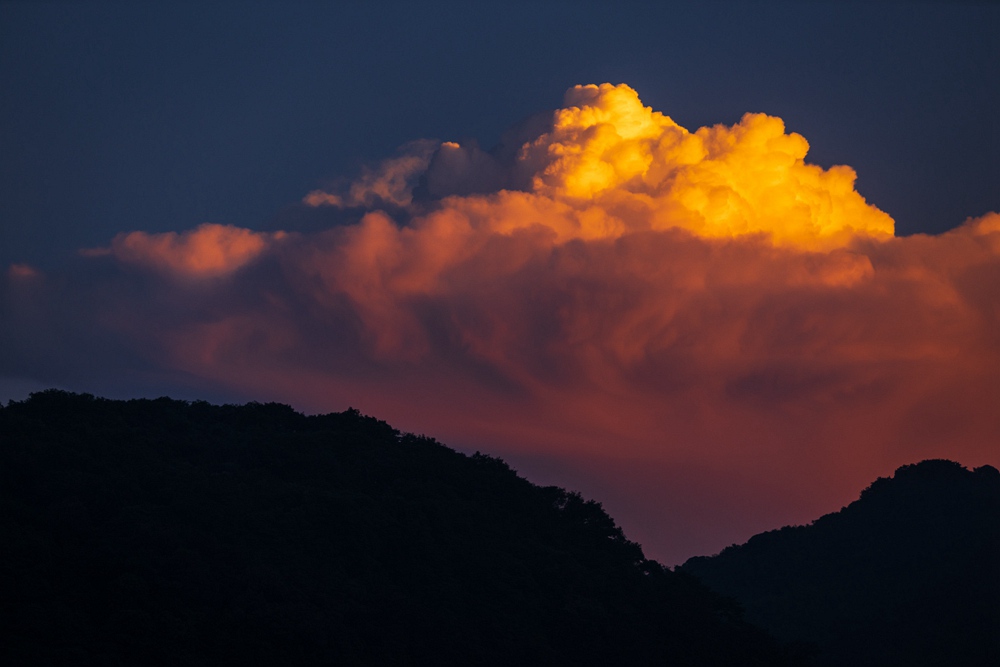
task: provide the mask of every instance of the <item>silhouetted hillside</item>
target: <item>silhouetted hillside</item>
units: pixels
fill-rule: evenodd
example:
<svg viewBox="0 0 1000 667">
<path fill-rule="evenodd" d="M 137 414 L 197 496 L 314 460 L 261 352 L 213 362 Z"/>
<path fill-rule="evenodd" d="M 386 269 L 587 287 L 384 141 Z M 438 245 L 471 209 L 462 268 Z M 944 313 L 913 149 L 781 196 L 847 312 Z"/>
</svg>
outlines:
<svg viewBox="0 0 1000 667">
<path fill-rule="evenodd" d="M 1000 472 L 988 465 L 971 471 L 952 461 L 932 460 L 899 468 L 892 478 L 880 478 L 847 507 L 803 527 L 790 527 L 757 535 L 743 545 L 730 547 L 715 557 L 692 558 L 681 569 L 694 574 L 721 593 L 735 597 L 745 606 L 748 619 L 772 631 L 780 638 L 813 642 L 821 648 L 820 664 L 838 665 L 975 666 L 1000 666 Z"/>
<path fill-rule="evenodd" d="M 788 665 L 769 637 L 743 622 L 737 609 L 687 576 L 671 572 L 646 559 L 598 504 L 558 488 L 533 486 L 495 457 L 462 455 L 428 438 L 401 434 L 383 422 L 352 411 L 308 418 L 283 405 L 215 406 L 164 399 L 119 402 L 49 390 L 0 409 L 0 607 L 3 625 L 2 664 L 140 665 L 278 664 L 478 665 L 559 664 Z"/>
</svg>

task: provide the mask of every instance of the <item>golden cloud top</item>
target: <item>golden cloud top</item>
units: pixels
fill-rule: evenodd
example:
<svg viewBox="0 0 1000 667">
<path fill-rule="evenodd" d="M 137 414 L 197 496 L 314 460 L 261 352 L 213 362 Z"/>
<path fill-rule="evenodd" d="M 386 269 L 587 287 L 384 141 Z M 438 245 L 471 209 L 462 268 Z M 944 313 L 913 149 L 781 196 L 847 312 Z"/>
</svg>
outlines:
<svg viewBox="0 0 1000 667">
<path fill-rule="evenodd" d="M 581 237 L 593 237 L 627 230 L 681 227 L 701 236 L 721 238 L 757 234 L 767 235 L 777 244 L 819 249 L 845 245 L 854 236 L 888 237 L 893 235 L 893 218 L 866 202 L 854 188 L 856 173 L 848 166 L 835 166 L 828 170 L 804 162 L 809 143 L 798 133 L 786 134 L 782 119 L 764 114 L 747 114 L 733 127 L 718 125 L 689 132 L 667 116 L 643 105 L 635 90 L 626 85 L 604 84 L 573 87 L 566 93 L 566 107 L 555 112 L 552 130 L 522 148 L 520 160 L 540 167 L 532 180 L 533 193 L 567 203 L 575 209 L 600 210 L 604 219 L 597 227 L 581 226 Z"/>
</svg>

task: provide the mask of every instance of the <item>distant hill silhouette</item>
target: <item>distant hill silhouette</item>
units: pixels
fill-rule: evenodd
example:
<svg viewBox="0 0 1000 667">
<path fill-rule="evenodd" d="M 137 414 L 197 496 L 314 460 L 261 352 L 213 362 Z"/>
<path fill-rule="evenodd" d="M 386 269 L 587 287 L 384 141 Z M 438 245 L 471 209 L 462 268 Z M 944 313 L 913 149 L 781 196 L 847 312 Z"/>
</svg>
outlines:
<svg viewBox="0 0 1000 667">
<path fill-rule="evenodd" d="M 517 476 L 501 459 L 462 455 L 428 438 L 404 434 L 357 411 L 306 417 L 283 405 L 216 406 L 165 399 L 113 401 L 51 390 L 0 408 L 0 664 L 25 665 L 758 665 L 793 664 L 771 638 L 742 620 L 739 609 L 689 576 L 663 569 L 625 537 L 599 504 L 555 487 L 540 488 Z"/>
<path fill-rule="evenodd" d="M 692 558 L 680 568 L 743 604 L 749 618 L 784 639 L 812 642 L 821 649 L 817 664 L 865 667 L 871 665 L 994 667 L 1000 664 L 1000 472 L 988 465 L 971 471 L 951 460 L 931 460 L 898 468 L 892 478 L 879 478 L 845 509 L 818 519 L 809 526 L 788 527 L 754 536 L 745 545 L 729 547 L 717 556 Z"/>
</svg>

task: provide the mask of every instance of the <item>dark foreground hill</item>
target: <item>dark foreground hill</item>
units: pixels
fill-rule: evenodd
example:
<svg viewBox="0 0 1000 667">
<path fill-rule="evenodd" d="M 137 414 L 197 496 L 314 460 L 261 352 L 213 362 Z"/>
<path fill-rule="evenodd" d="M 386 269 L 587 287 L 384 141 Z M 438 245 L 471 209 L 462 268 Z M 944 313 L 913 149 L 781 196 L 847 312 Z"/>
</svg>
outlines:
<svg viewBox="0 0 1000 667">
<path fill-rule="evenodd" d="M 598 504 L 558 488 L 532 486 L 495 457 L 462 455 L 430 439 L 401 434 L 383 422 L 352 411 L 308 418 L 282 405 L 215 406 L 164 399 L 119 402 L 49 390 L 0 410 L 0 663 L 23 665 L 309 665 L 313 664 L 444 665 L 778 665 L 791 663 L 767 636 L 742 621 L 738 610 L 691 578 L 647 561 Z"/>
<path fill-rule="evenodd" d="M 878 665 L 992 667 L 1000 664 L 1000 472 L 988 465 L 971 471 L 952 461 L 932 460 L 899 468 L 892 478 L 880 478 L 861 494 L 860 499 L 837 513 L 824 516 L 808 526 L 788 527 L 754 536 L 745 545 L 730 547 L 715 557 L 690 559 L 681 569 L 696 575 L 716 590 L 736 598 L 746 607 L 747 617 L 784 639 L 814 642 L 822 649 L 818 664 L 859 666 Z"/>
</svg>

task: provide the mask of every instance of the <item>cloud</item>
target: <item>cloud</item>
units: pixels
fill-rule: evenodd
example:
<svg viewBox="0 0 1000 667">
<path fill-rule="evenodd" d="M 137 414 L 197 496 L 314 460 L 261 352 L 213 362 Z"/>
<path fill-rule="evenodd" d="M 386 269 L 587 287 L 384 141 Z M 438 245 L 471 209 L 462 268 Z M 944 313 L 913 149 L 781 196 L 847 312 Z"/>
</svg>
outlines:
<svg viewBox="0 0 1000 667">
<path fill-rule="evenodd" d="M 114 238 L 109 249 L 93 249 L 85 251 L 85 255 L 94 256 L 111 255 L 123 264 L 144 267 L 179 276 L 202 278 L 215 277 L 230 273 L 250 262 L 263 252 L 269 241 L 276 241 L 285 237 L 284 233 L 263 234 L 232 226 L 206 223 L 193 230 L 181 233 L 170 232 L 154 234 L 138 231 L 120 234 Z"/>
<path fill-rule="evenodd" d="M 717 126 L 689 132 L 664 115 L 642 105 L 635 91 L 624 85 L 576 86 L 566 93 L 566 107 L 554 113 L 551 130 L 522 146 L 513 169 L 530 175 L 532 201 L 547 200 L 565 205 L 576 219 L 574 228 L 559 231 L 581 239 L 617 236 L 629 232 L 680 227 L 705 237 L 720 238 L 760 234 L 777 244 L 814 248 L 842 246 L 858 235 L 886 237 L 894 232 L 891 217 L 866 203 L 854 189 L 855 172 L 843 165 L 827 170 L 803 162 L 809 145 L 799 134 L 786 134 L 782 120 L 762 114 L 748 114 L 734 127 Z M 462 150 L 457 145 L 443 146 L 439 154 L 451 155 Z M 473 162 L 476 152 L 449 159 Z M 524 180 L 512 174 L 507 182 Z M 524 218 L 506 225 L 526 224 Z"/>
<path fill-rule="evenodd" d="M 924 457 L 949 456 L 974 465 L 995 461 L 1000 425 L 1000 214 L 986 214 L 939 236 L 893 237 L 893 220 L 858 195 L 850 167 L 821 168 L 804 162 L 808 143 L 773 117 L 750 113 L 734 125 L 687 130 L 642 104 L 632 88 L 606 85 L 571 88 L 563 109 L 529 120 L 493 152 L 454 142 L 414 144 L 343 191 L 309 194 L 312 206 L 359 207 L 359 222 L 310 233 L 270 234 L 210 224 L 179 234 L 130 233 L 117 236 L 103 255 L 85 259 L 76 279 L 33 300 L 11 273 L 5 285 L 8 340 L 23 347 L 27 329 L 86 333 L 94 356 L 127 349 L 132 366 L 252 398 L 284 400 L 315 412 L 357 407 L 407 429 L 431 434 L 449 443 L 498 453 L 526 469 L 600 497 L 633 537 L 670 562 L 718 548 L 760 530 L 834 510 L 879 474 Z M 78 304 L 73 321 L 62 319 L 59 300 Z M 23 361 L 15 375 L 32 377 Z"/>
<path fill-rule="evenodd" d="M 329 206 L 340 208 L 405 207 L 412 202 L 412 192 L 418 178 L 427 171 L 431 156 L 438 146 L 438 142 L 427 140 L 418 140 L 401 147 L 399 156 L 384 161 L 375 169 L 365 168 L 362 175 L 351 184 L 344 193 L 316 190 L 309 193 L 303 200 L 306 205 L 314 207 Z"/>
<path fill-rule="evenodd" d="M 13 263 L 8 266 L 7 273 L 8 277 L 13 280 L 30 280 L 38 277 L 41 275 L 39 271 L 30 265 L 22 263 Z"/>
</svg>

